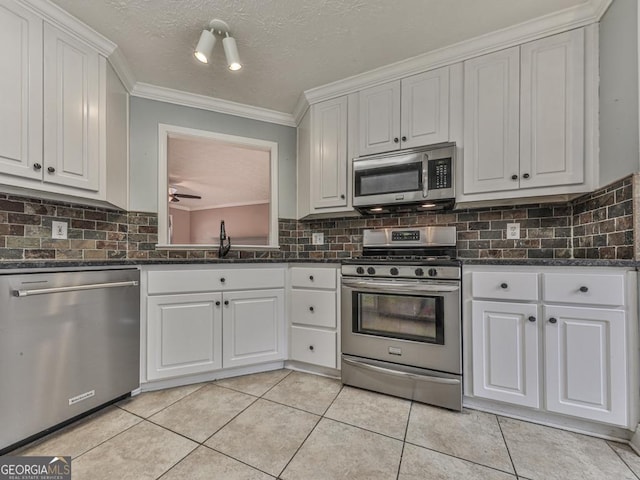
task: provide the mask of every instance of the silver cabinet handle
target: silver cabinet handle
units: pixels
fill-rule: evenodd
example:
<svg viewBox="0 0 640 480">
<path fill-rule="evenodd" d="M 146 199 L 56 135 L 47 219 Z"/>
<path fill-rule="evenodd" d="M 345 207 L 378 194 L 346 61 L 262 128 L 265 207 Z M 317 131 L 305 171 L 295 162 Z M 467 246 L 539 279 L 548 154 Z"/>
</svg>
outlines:
<svg viewBox="0 0 640 480">
<path fill-rule="evenodd" d="M 124 281 L 120 282 L 102 283 L 62 287 L 57 287 L 29 290 L 14 290 L 13 295 L 17 297 L 22 297 L 55 293 L 59 293 L 79 291 L 107 288 L 127 287 L 140 285 L 138 281 Z"/>
<path fill-rule="evenodd" d="M 418 375 L 406 372 L 398 371 L 372 365 L 354 361 L 343 357 L 342 361 L 351 365 L 365 369 L 373 370 L 378 372 L 395 376 L 399 376 L 427 382 L 451 385 L 459 385 L 461 380 L 436 377 Z"/>
</svg>

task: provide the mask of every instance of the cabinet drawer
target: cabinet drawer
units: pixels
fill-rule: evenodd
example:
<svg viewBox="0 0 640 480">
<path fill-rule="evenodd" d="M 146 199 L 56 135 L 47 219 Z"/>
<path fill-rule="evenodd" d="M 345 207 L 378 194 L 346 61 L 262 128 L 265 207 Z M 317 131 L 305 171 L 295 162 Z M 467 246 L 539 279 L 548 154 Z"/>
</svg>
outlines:
<svg viewBox="0 0 640 480">
<path fill-rule="evenodd" d="M 624 274 L 578 274 L 548 273 L 543 275 L 543 293 L 545 301 L 567 303 L 616 306 L 625 304 L 624 285 Z"/>
<path fill-rule="evenodd" d="M 533 301 L 538 299 L 538 275 L 534 273 L 492 272 L 472 272 L 472 297 L 479 298 L 518 300 L 528 300 Z"/>
<path fill-rule="evenodd" d="M 310 290 L 304 290 L 292 289 L 291 294 L 291 303 L 292 307 L 291 312 L 292 323 L 332 328 L 336 328 L 336 294 L 332 291 Z"/>
<path fill-rule="evenodd" d="M 327 367 L 332 368 L 336 368 L 336 354 L 337 333 L 333 332 L 318 330 L 310 328 L 293 326 L 291 329 L 291 358 L 294 360 Z"/>
<path fill-rule="evenodd" d="M 293 267 L 291 270 L 291 279 L 292 287 L 314 288 L 335 289 L 336 287 L 336 270 L 331 268 L 317 268 Z"/>
<path fill-rule="evenodd" d="M 263 269 L 227 269 L 154 271 L 148 272 L 148 291 L 149 295 L 158 294 L 236 290 L 272 288 L 283 288 L 285 283 L 284 276 L 284 269 L 265 268 Z"/>
</svg>

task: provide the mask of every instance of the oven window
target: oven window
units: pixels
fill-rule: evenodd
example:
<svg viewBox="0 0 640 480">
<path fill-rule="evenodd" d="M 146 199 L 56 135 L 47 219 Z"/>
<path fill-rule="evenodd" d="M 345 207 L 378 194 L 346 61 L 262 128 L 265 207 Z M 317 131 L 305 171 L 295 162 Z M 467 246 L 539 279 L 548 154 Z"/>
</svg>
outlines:
<svg viewBox="0 0 640 480">
<path fill-rule="evenodd" d="M 438 344 L 444 344 L 444 322 L 443 297 L 437 296 L 418 296 L 406 295 L 353 292 L 353 331 L 356 333 Z"/>
<path fill-rule="evenodd" d="M 377 195 L 388 193 L 409 192 L 422 190 L 422 162 L 411 163 L 411 164 L 388 167 L 384 167 L 355 172 L 355 187 L 357 196 Z"/>
</svg>

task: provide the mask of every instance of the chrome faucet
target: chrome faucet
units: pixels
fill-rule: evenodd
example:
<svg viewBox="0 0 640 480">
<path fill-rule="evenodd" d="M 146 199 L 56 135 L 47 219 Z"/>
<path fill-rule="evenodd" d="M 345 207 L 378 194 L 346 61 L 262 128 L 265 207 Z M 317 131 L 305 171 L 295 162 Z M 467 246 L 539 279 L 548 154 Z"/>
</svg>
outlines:
<svg viewBox="0 0 640 480">
<path fill-rule="evenodd" d="M 223 258 L 229 251 L 231 247 L 231 241 L 230 237 L 227 237 L 225 229 L 225 223 L 223 219 L 220 224 L 220 233 L 219 244 L 218 257 Z M 227 240 L 227 244 L 225 246 L 224 241 Z"/>
</svg>

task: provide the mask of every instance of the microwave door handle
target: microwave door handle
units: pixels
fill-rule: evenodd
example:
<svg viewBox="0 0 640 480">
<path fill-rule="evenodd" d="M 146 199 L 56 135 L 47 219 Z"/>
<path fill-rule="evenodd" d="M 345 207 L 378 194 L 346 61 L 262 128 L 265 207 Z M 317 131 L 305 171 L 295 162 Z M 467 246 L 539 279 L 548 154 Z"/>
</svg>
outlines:
<svg viewBox="0 0 640 480">
<path fill-rule="evenodd" d="M 424 158 L 422 163 L 423 167 L 422 169 L 423 191 L 423 197 L 427 199 L 429 191 L 428 188 L 428 157 L 425 153 Z"/>
</svg>

